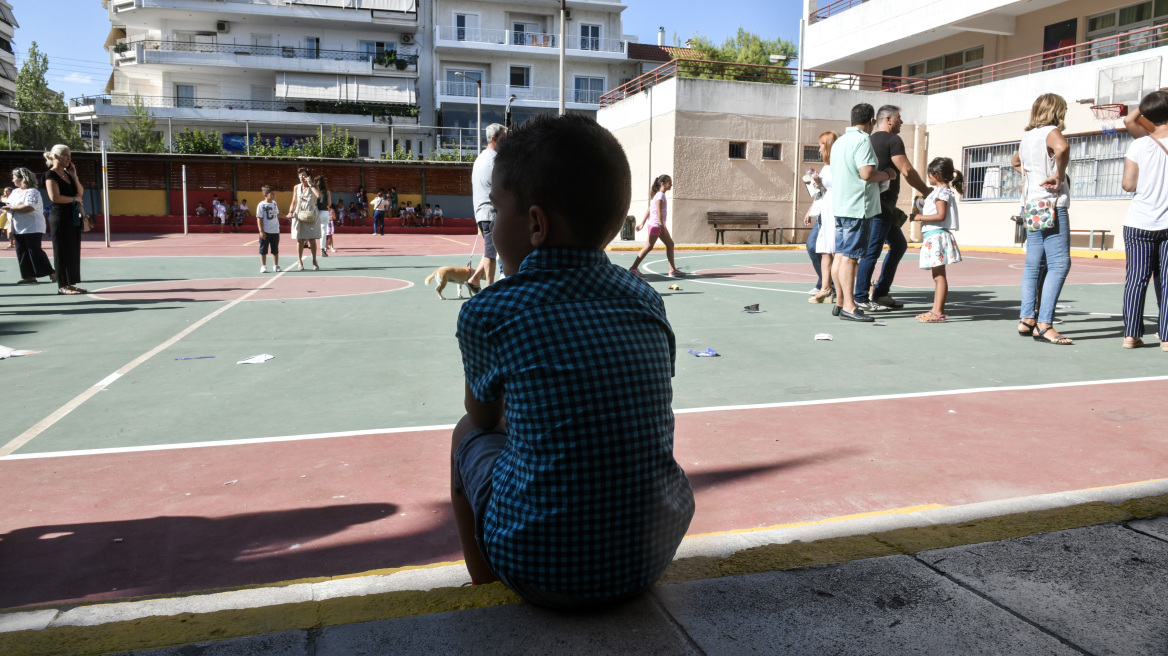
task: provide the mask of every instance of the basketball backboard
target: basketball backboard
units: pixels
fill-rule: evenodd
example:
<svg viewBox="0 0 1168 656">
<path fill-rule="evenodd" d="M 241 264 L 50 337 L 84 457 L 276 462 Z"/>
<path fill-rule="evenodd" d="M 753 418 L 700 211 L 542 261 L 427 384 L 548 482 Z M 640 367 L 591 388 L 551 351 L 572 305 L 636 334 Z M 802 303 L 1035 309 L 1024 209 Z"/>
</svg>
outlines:
<svg viewBox="0 0 1168 656">
<path fill-rule="evenodd" d="M 1160 88 L 1161 66 L 1161 57 L 1115 66 L 1099 69 L 1095 104 L 1121 103 L 1126 104 L 1137 103 L 1147 94 Z"/>
</svg>

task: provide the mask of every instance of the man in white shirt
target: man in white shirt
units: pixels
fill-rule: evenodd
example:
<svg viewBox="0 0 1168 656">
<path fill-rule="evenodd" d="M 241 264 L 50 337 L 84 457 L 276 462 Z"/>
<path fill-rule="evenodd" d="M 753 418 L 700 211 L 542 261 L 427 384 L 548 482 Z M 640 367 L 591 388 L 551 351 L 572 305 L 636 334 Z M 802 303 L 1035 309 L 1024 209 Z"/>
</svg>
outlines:
<svg viewBox="0 0 1168 656">
<path fill-rule="evenodd" d="M 472 170 L 472 194 L 476 221 L 484 241 L 484 255 L 475 271 L 467 280 L 467 285 L 474 293 L 480 290 L 479 283 L 485 273 L 488 286 L 494 282 L 497 256 L 491 232 L 496 212 L 490 200 L 491 180 L 498 143 L 506 136 L 506 129 L 502 125 L 495 123 L 485 127 L 485 135 L 488 140 L 488 144 L 475 160 Z"/>
</svg>

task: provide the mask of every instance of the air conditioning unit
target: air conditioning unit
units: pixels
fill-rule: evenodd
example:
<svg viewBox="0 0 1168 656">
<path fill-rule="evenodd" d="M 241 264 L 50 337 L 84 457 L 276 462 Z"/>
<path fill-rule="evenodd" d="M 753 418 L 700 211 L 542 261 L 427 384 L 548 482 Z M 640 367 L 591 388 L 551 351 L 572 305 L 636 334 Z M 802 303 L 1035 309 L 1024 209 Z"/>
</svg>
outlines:
<svg viewBox="0 0 1168 656">
<path fill-rule="evenodd" d="M 414 34 L 402 34 L 400 39 L 401 45 L 412 45 L 414 42 Z"/>
<path fill-rule="evenodd" d="M 226 21 L 216 21 L 216 30 L 218 33 L 225 34 L 229 32 L 230 27 L 230 23 Z"/>
<path fill-rule="evenodd" d="M 564 16 L 566 20 L 571 20 L 572 18 L 571 10 L 565 10 L 564 12 Z"/>
</svg>

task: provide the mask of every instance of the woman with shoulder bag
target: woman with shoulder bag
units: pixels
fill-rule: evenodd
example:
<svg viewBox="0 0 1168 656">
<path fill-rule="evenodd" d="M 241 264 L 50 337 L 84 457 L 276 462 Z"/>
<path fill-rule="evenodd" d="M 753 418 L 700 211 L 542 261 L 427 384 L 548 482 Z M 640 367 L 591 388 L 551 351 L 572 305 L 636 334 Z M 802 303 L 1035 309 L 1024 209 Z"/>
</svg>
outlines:
<svg viewBox="0 0 1168 656">
<path fill-rule="evenodd" d="M 55 269 L 57 274 L 58 294 L 83 294 L 88 292 L 75 285 L 81 281 L 80 270 L 81 238 L 85 218 L 81 207 L 84 192 L 71 159 L 71 152 L 68 146 L 57 144 L 44 156 L 47 164 L 50 168 L 45 175 L 45 185 L 51 206 L 49 217 Z"/>
<path fill-rule="evenodd" d="M 48 276 L 52 282 L 57 280 L 56 275 L 48 257 L 42 249 L 42 241 L 46 226 L 41 195 L 37 188 L 37 178 L 29 169 L 23 167 L 12 170 L 12 181 L 16 189 L 10 193 L 5 204 L 9 215 L 9 232 L 15 237 L 16 251 L 21 277 L 17 284 L 31 284 L 37 282 L 37 278 Z"/>
<path fill-rule="evenodd" d="M 1135 192 L 1125 219 L 1123 231 L 1127 266 L 1123 305 L 1124 323 L 1123 349 L 1143 347 L 1144 320 L 1143 313 L 1149 278 L 1155 278 L 1157 299 L 1159 304 L 1158 335 L 1161 350 L 1168 352 L 1168 288 L 1168 279 L 1168 179 L 1168 93 L 1156 90 L 1143 98 L 1137 109 L 1126 116 L 1124 121 L 1129 133 L 1134 139 L 1126 152 L 1122 186 L 1125 191 Z"/>
<path fill-rule="evenodd" d="M 1061 290 L 1070 268 L 1069 182 L 1067 178 L 1067 169 L 1070 159 L 1070 147 L 1062 134 L 1067 108 L 1066 100 L 1056 94 L 1043 94 L 1033 104 L 1028 125 L 1012 161 L 1013 167 L 1023 175 L 1023 215 L 1027 223 L 1026 257 L 1021 289 L 1021 311 L 1017 334 L 1059 345 L 1070 345 L 1074 340 L 1062 336 L 1053 328 L 1054 312 Z M 1047 274 L 1038 295 L 1039 272 L 1045 255 Z M 1035 304 L 1036 294 L 1041 300 L 1036 312 Z"/>
<path fill-rule="evenodd" d="M 318 270 L 317 255 L 317 242 L 321 236 L 321 220 L 319 206 L 327 206 L 323 195 L 311 179 L 309 170 L 303 167 L 298 169 L 299 183 L 294 187 L 292 200 L 288 215 L 291 222 L 291 236 L 298 242 L 298 270 L 303 270 L 303 250 L 307 244 L 312 256 L 313 269 Z"/>
</svg>

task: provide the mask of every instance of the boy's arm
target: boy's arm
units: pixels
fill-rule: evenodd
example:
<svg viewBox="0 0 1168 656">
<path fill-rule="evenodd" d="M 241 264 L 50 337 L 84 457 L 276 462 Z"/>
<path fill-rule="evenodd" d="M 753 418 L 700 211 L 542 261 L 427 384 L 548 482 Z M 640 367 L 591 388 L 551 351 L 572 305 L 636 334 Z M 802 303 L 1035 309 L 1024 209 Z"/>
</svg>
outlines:
<svg viewBox="0 0 1168 656">
<path fill-rule="evenodd" d="M 465 383 L 464 406 L 468 415 L 476 427 L 486 429 L 493 429 L 499 426 L 503 417 L 504 400 L 502 396 L 493 403 L 485 403 L 475 398 L 469 383 Z"/>
</svg>

